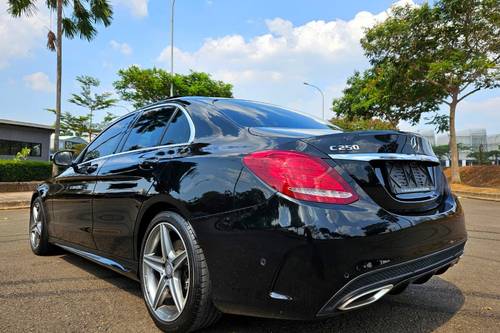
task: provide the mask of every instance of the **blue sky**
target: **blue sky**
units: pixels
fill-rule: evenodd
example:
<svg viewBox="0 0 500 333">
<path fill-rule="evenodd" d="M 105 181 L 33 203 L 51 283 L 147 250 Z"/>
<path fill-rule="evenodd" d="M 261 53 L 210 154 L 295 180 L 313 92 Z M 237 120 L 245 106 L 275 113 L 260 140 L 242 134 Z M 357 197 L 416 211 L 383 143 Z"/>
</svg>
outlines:
<svg viewBox="0 0 500 333">
<path fill-rule="evenodd" d="M 308 81 L 321 87 L 326 93 L 326 105 L 329 106 L 333 97 L 339 96 L 347 78 L 356 69 L 361 70 L 368 66 L 358 42 L 364 27 L 383 20 L 393 1 L 311 1 L 299 0 L 277 1 L 245 0 L 176 0 L 175 63 L 176 71 L 185 73 L 190 69 L 211 72 L 215 78 L 233 83 L 236 97 L 265 101 L 294 108 L 317 116 L 321 114 L 321 101 L 317 92 L 303 85 L 302 81 Z M 79 40 L 64 40 L 63 55 L 63 110 L 82 115 L 86 111 L 66 102 L 70 94 L 79 91 L 74 77 L 83 74 L 95 76 L 102 81 L 101 91 L 111 91 L 117 70 L 135 64 L 145 68 L 155 66 L 165 68 L 169 67 L 170 0 L 114 0 L 113 4 L 115 13 L 113 23 L 109 28 L 99 27 L 98 37 L 90 43 Z M 4 0 L 0 5 L 0 95 L 2 102 L 0 118 L 4 118 L 48 124 L 53 123 L 53 116 L 42 109 L 54 106 L 55 54 L 45 49 L 45 36 L 52 20 L 42 5 L 36 17 L 20 20 L 11 19 L 6 12 L 6 5 Z M 459 106 L 457 128 L 487 128 L 489 134 L 500 132 L 500 93 L 498 89 L 473 95 Z M 124 108 L 109 109 L 116 114 L 126 113 Z M 402 129 L 409 129 L 408 124 L 401 124 Z"/>
</svg>

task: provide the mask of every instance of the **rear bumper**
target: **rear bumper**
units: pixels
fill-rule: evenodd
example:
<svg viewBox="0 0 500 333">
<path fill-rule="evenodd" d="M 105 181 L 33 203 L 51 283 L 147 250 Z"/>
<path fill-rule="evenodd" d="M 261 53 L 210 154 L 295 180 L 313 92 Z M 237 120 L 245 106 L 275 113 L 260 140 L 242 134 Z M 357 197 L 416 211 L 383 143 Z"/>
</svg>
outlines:
<svg viewBox="0 0 500 333">
<path fill-rule="evenodd" d="M 334 294 L 320 310 L 317 315 L 319 317 L 330 316 L 345 310 L 343 306 L 350 300 L 354 299 L 360 295 L 364 295 L 371 291 L 376 291 L 386 286 L 391 286 L 388 291 L 394 287 L 404 284 L 412 283 L 421 279 L 426 279 L 435 274 L 440 274 L 453 265 L 457 263 L 464 250 L 465 242 L 440 251 L 409 261 L 388 267 L 374 270 L 360 275 L 350 281 Z M 353 303 L 348 304 L 354 309 Z"/>
<path fill-rule="evenodd" d="M 312 319 L 339 314 L 338 307 L 348 299 L 366 291 L 389 284 L 395 286 L 435 273 L 456 262 L 462 252 L 467 237 L 465 229 L 464 217 L 460 204 L 450 196 L 448 209 L 439 214 L 413 217 L 395 215 L 370 202 L 361 200 L 351 205 L 339 206 L 316 204 L 306 204 L 273 194 L 265 203 L 224 214 L 191 221 L 206 255 L 211 277 L 214 303 L 223 312 L 264 317 L 294 319 Z"/>
</svg>

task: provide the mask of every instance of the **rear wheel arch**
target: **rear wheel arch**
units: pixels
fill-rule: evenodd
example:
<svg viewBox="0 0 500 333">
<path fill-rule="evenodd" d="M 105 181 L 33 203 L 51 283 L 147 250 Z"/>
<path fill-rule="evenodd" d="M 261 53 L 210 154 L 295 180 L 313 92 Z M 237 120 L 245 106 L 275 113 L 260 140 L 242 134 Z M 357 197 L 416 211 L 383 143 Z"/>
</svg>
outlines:
<svg viewBox="0 0 500 333">
<path fill-rule="evenodd" d="M 142 208 L 137 220 L 136 227 L 134 246 L 135 246 L 134 253 L 136 257 L 135 259 L 139 260 L 142 242 L 147 229 L 153 218 L 160 213 L 163 212 L 169 211 L 177 213 L 185 219 L 188 220 L 185 214 L 184 214 L 174 205 L 165 201 L 161 200 L 150 204 Z"/>
</svg>

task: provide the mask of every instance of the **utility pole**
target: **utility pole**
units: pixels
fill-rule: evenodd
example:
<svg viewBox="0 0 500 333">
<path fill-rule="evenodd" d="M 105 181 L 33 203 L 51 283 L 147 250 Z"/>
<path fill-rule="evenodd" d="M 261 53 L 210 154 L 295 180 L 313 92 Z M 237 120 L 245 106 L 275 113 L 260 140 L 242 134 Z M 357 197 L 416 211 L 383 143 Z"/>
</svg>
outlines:
<svg viewBox="0 0 500 333">
<path fill-rule="evenodd" d="M 174 28 L 174 12 L 175 0 L 172 0 L 171 11 L 171 62 L 171 74 L 170 95 L 171 98 L 174 94 L 174 85 L 173 81 L 174 75 Z"/>
</svg>

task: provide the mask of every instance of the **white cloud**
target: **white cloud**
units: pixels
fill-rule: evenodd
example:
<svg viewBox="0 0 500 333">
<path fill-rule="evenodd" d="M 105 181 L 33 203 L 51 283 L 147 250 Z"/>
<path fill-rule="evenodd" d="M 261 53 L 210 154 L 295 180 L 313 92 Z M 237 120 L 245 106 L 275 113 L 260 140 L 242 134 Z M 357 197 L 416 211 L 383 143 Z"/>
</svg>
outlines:
<svg viewBox="0 0 500 333">
<path fill-rule="evenodd" d="M 132 52 L 132 48 L 126 43 L 120 43 L 114 40 L 111 40 L 110 42 L 110 46 L 115 50 L 117 50 L 123 54 L 126 55 L 130 55 Z"/>
<path fill-rule="evenodd" d="M 387 11 L 376 14 L 363 11 L 358 13 L 351 20 L 311 21 L 299 26 L 294 26 L 292 22 L 281 18 L 266 20 L 267 32 L 249 39 L 237 34 L 207 39 L 199 49 L 192 52 L 188 52 L 174 48 L 175 71 L 186 72 L 190 69 L 212 73 L 214 77 L 234 84 L 235 97 L 248 98 L 275 103 L 302 110 L 318 116 L 321 114 L 321 99 L 317 91 L 303 85 L 304 80 L 322 87 L 325 93 L 325 104 L 328 109 L 334 96 L 339 96 L 347 78 L 356 69 L 363 69 L 368 65 L 359 42 L 364 33 L 364 29 L 387 17 Z M 170 47 L 166 46 L 156 60 L 168 67 L 170 59 Z"/>
<path fill-rule="evenodd" d="M 9 65 L 12 60 L 19 58 L 31 56 L 34 49 L 38 47 L 43 47 L 45 43 L 44 37 L 47 32 L 45 25 L 49 21 L 44 10 L 40 10 L 35 15 L 28 17 L 13 18 L 7 12 L 8 5 L 3 0 L 0 4 L 0 69 Z"/>
<path fill-rule="evenodd" d="M 50 80 L 47 74 L 46 74 L 42 72 L 36 72 L 29 75 L 24 76 L 23 79 L 26 85 L 27 86 L 31 89 L 35 91 L 47 92 L 51 92 L 55 91 L 55 86 Z"/>
<path fill-rule="evenodd" d="M 146 17 L 148 14 L 148 0 L 114 0 L 117 4 L 122 5 L 126 7 L 131 11 L 134 16 L 139 17 Z"/>
</svg>

